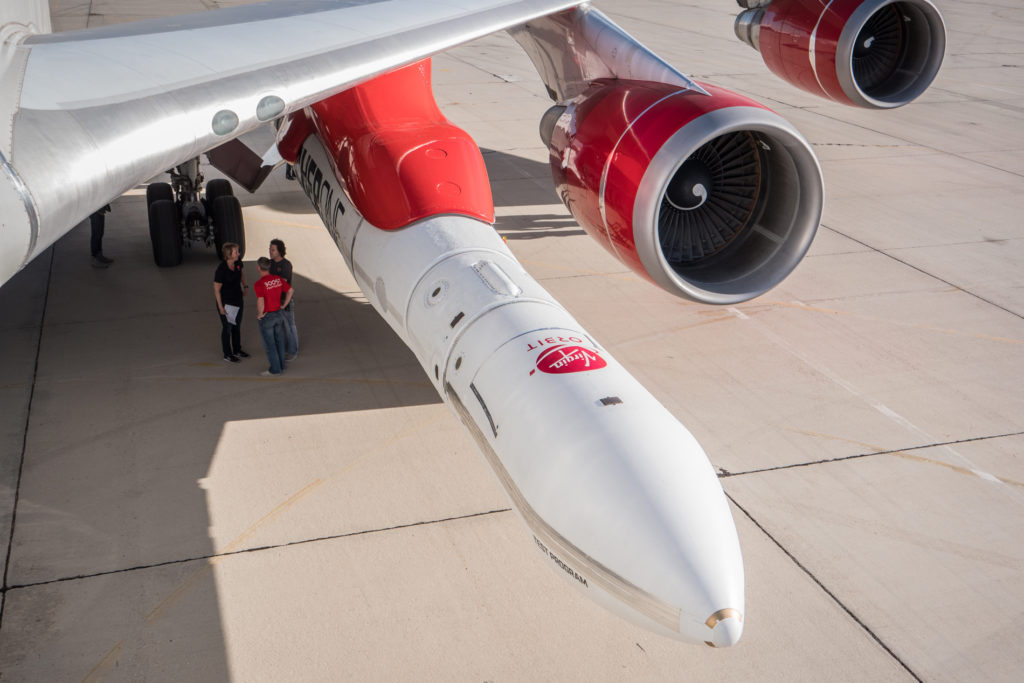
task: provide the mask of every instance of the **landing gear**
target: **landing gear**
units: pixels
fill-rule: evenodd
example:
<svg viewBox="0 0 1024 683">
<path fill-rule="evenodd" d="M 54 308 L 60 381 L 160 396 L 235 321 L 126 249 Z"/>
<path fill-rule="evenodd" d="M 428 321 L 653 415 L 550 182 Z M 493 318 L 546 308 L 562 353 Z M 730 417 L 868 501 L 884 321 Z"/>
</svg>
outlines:
<svg viewBox="0 0 1024 683">
<path fill-rule="evenodd" d="M 214 179 L 206 183 L 206 200 L 208 205 L 211 205 L 218 197 L 228 195 L 233 195 L 233 190 L 230 181 L 223 179 Z"/>
<path fill-rule="evenodd" d="M 161 182 L 159 183 L 152 183 L 148 186 L 146 191 L 147 205 L 151 206 L 155 200 L 174 200 L 174 195 L 170 184 Z"/>
<path fill-rule="evenodd" d="M 171 267 L 179 265 L 182 260 L 182 238 L 177 219 L 177 210 L 173 201 L 168 199 L 158 199 L 149 204 L 149 221 L 154 260 L 159 267 Z"/>
<path fill-rule="evenodd" d="M 213 223 L 216 228 L 215 244 L 219 254 L 223 243 L 238 243 L 240 256 L 244 256 L 245 248 L 245 239 L 241 207 L 238 199 L 232 195 L 222 195 L 214 199 L 210 205 L 210 211 Z"/>
<path fill-rule="evenodd" d="M 215 179 L 208 182 L 203 196 L 203 179 L 197 157 L 169 171 L 172 183 L 151 183 L 146 190 L 150 232 L 155 263 L 161 267 L 172 267 L 181 264 L 183 246 L 196 242 L 215 247 L 220 258 L 220 247 L 227 242 L 237 243 L 243 256 L 245 242 L 243 218 L 240 203 L 234 195 L 231 183 L 224 179 Z"/>
</svg>

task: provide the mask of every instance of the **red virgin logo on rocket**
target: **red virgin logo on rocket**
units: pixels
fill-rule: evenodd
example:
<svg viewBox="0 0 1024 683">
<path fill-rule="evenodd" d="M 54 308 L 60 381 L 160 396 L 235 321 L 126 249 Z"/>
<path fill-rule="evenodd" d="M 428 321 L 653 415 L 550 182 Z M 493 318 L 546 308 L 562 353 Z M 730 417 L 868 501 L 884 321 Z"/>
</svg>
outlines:
<svg viewBox="0 0 1024 683">
<path fill-rule="evenodd" d="M 541 353 L 536 362 L 537 369 L 549 374 L 556 374 L 571 373 L 594 370 L 606 367 L 607 363 L 596 351 L 577 345 L 562 344 L 550 348 Z"/>
</svg>

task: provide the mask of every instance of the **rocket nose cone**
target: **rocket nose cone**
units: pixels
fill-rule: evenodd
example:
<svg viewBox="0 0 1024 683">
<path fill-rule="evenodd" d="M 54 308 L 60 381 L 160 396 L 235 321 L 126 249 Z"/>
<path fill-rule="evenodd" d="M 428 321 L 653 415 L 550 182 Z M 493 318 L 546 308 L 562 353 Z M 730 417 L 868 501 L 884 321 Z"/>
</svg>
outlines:
<svg viewBox="0 0 1024 683">
<path fill-rule="evenodd" d="M 719 622 L 714 629 L 713 634 L 713 642 L 716 647 L 721 648 L 733 646 L 738 642 L 742 634 L 743 626 L 741 619 L 737 617 L 730 617 Z"/>
<path fill-rule="evenodd" d="M 710 644 L 717 648 L 731 647 L 737 643 L 742 635 L 743 625 L 743 615 L 736 610 L 728 609 L 717 613 L 708 619 L 708 625 L 712 627 L 712 639 Z"/>
</svg>

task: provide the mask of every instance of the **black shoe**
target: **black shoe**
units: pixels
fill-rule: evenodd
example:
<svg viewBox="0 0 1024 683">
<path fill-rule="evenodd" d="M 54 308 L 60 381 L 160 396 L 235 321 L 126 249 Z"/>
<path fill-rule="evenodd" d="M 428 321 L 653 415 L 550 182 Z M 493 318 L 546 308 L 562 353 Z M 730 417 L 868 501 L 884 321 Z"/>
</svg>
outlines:
<svg viewBox="0 0 1024 683">
<path fill-rule="evenodd" d="M 240 358 L 249 358 L 250 354 L 242 350 L 239 350 L 234 354 Z"/>
<path fill-rule="evenodd" d="M 234 355 L 228 355 L 223 357 L 226 362 L 236 363 L 240 362 L 240 360 L 238 356 Z"/>
<path fill-rule="evenodd" d="M 94 256 L 94 259 L 100 262 L 108 265 L 113 263 L 113 259 L 106 257 L 101 253 Z"/>
<path fill-rule="evenodd" d="M 91 263 L 92 267 L 97 268 L 102 268 L 104 269 L 109 267 L 109 263 L 103 261 L 98 257 L 93 257 Z"/>
</svg>

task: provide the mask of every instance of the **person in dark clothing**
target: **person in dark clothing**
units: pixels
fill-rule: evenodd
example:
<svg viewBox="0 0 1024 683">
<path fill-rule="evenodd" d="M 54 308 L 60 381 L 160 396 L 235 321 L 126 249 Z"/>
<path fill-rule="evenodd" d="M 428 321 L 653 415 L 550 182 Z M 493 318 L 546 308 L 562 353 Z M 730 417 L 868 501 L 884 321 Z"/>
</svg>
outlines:
<svg viewBox="0 0 1024 683">
<path fill-rule="evenodd" d="M 221 335 L 222 348 L 225 361 L 235 363 L 250 356 L 240 347 L 240 330 L 244 307 L 244 291 L 249 287 L 246 283 L 238 245 L 230 242 L 222 245 L 222 260 L 216 270 L 214 278 L 214 293 L 222 326 Z"/>
<path fill-rule="evenodd" d="M 285 258 L 286 248 L 283 241 L 276 238 L 270 241 L 269 252 L 271 262 L 269 274 L 280 276 L 291 286 L 293 271 L 291 262 Z M 298 336 L 294 318 L 294 296 L 290 303 L 282 309 L 286 332 L 286 359 L 290 361 L 297 357 L 298 349 Z"/>
<path fill-rule="evenodd" d="M 92 266 L 98 268 L 107 268 L 114 260 L 107 257 L 102 252 L 102 240 L 104 235 L 105 223 L 105 214 L 111 211 L 111 206 L 108 204 L 90 215 L 91 235 L 90 243 L 92 259 Z"/>
</svg>

